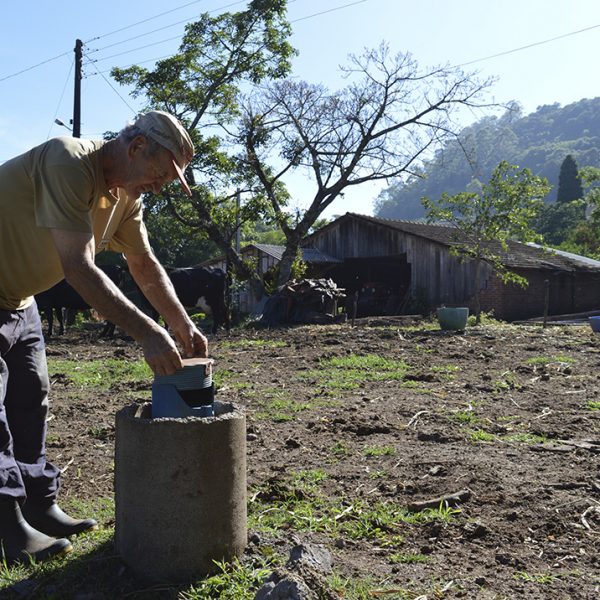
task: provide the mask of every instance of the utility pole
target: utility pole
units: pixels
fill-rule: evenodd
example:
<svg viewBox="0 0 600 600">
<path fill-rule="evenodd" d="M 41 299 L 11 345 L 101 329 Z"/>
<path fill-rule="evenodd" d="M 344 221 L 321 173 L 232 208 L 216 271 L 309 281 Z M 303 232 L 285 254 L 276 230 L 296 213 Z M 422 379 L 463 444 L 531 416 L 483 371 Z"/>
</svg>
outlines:
<svg viewBox="0 0 600 600">
<path fill-rule="evenodd" d="M 72 122 L 73 128 L 73 137 L 81 138 L 81 90 L 82 68 L 82 50 L 83 42 L 78 38 L 74 49 L 75 55 L 75 62 L 74 97 L 73 120 Z"/>
</svg>

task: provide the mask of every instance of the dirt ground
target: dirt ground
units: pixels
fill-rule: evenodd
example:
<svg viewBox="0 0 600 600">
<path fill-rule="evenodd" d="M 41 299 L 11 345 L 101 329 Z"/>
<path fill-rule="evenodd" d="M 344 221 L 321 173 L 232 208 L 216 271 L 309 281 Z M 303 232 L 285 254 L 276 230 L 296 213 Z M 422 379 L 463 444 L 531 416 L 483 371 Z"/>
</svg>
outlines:
<svg viewBox="0 0 600 600">
<path fill-rule="evenodd" d="M 249 499 L 274 504 L 294 473 L 321 473 L 316 494 L 339 502 L 338 523 L 357 521 L 367 507 L 406 506 L 460 492 L 460 500 L 449 521 L 371 523 L 372 532 L 353 536 L 343 526 L 332 533 L 313 527 L 254 533 L 251 546 L 271 545 L 285 556 L 294 539 L 324 544 L 332 554 L 335 571 L 354 580 L 371 578 L 374 596 L 395 589 L 410 590 L 411 597 L 499 599 L 600 599 L 600 337 L 585 326 L 542 327 L 486 326 L 452 334 L 420 325 L 405 327 L 395 319 L 364 319 L 357 325 L 304 326 L 273 330 L 238 330 L 210 341 L 220 399 L 244 405 L 247 411 Z M 53 377 L 48 450 L 51 459 L 63 468 L 62 496 L 84 498 L 113 495 L 114 414 L 130 403 L 148 401 L 151 381 L 133 388 L 120 384 L 102 392 L 81 388 L 60 374 Z M 121 336 L 106 342 L 90 332 L 71 333 L 48 342 L 48 356 L 83 361 L 105 357 L 130 360 L 141 357 L 139 347 Z M 336 388 L 326 369 L 338 359 L 365 359 L 364 376 L 353 389 Z M 373 356 L 407 364 L 403 378 L 378 376 Z"/>
</svg>

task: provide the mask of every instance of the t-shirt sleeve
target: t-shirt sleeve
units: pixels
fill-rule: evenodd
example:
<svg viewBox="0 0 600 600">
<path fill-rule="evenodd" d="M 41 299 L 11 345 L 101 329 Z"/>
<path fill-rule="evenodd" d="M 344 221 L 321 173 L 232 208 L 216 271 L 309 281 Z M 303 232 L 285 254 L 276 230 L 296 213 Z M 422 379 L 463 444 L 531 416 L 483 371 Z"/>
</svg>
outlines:
<svg viewBox="0 0 600 600">
<path fill-rule="evenodd" d="M 124 215 L 117 229 L 113 235 L 109 243 L 108 249 L 112 251 L 128 254 L 145 254 L 151 250 L 147 232 L 143 219 L 143 208 L 141 200 L 137 199 L 132 202 L 128 210 Z"/>
</svg>

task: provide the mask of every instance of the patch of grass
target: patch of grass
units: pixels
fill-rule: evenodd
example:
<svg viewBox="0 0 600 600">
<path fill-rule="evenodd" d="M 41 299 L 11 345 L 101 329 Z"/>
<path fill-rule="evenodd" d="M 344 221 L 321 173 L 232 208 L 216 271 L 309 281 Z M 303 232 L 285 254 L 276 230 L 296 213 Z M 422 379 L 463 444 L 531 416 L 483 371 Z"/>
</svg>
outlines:
<svg viewBox="0 0 600 600">
<path fill-rule="evenodd" d="M 426 395 L 431 395 L 435 392 L 426 388 L 422 387 L 422 382 L 410 380 L 400 382 L 402 388 L 410 389 L 415 392 Z"/>
<path fill-rule="evenodd" d="M 518 421 L 522 418 L 521 417 L 517 415 L 509 415 L 505 416 L 500 416 L 497 418 L 498 422 L 513 422 Z"/>
<path fill-rule="evenodd" d="M 401 545 L 403 541 L 402 532 L 402 525 L 421 525 L 433 522 L 451 523 L 456 515 L 462 511 L 443 505 L 435 509 L 427 509 L 417 512 L 412 512 L 397 503 L 381 501 L 371 505 L 359 502 L 354 504 L 351 511 L 347 511 L 347 516 L 339 523 L 339 531 L 351 538 L 357 540 L 362 539 L 375 540 L 381 545 L 389 547 Z"/>
<path fill-rule="evenodd" d="M 454 412 L 450 416 L 451 420 L 460 424 L 469 425 L 474 425 L 480 422 L 480 419 L 474 411 L 470 410 L 463 410 Z"/>
<path fill-rule="evenodd" d="M 213 378 L 216 388 L 227 387 L 235 391 L 242 393 L 247 397 L 253 397 L 257 393 L 253 390 L 254 386 L 254 383 L 242 379 L 243 375 L 230 369 L 219 370 L 213 372 Z"/>
<path fill-rule="evenodd" d="M 591 401 L 591 400 L 587 402 L 586 407 L 589 410 L 595 411 L 600 410 L 600 401 Z"/>
<path fill-rule="evenodd" d="M 328 584 L 332 591 L 336 592 L 342 598 L 346 600 L 371 600 L 378 595 L 387 600 L 412 600 L 420 595 L 396 586 L 392 588 L 384 582 L 378 582 L 371 578 L 346 578 L 334 573 L 327 578 Z M 374 593 L 375 589 L 377 592 L 376 596 Z"/>
<path fill-rule="evenodd" d="M 288 345 L 286 342 L 277 340 L 251 339 L 242 339 L 234 341 L 226 341 L 221 344 L 219 348 L 226 349 L 247 349 L 278 348 L 287 347 Z"/>
<path fill-rule="evenodd" d="M 338 457 L 346 455 L 350 452 L 347 446 L 341 441 L 337 441 L 330 449 L 330 451 L 333 455 Z"/>
<path fill-rule="evenodd" d="M 261 399 L 255 402 L 258 408 L 255 417 L 258 420 L 272 420 L 276 422 L 283 422 L 292 420 L 297 413 L 315 408 L 313 404 L 309 402 L 302 402 L 290 397 L 289 392 L 284 389 L 270 388 L 263 393 Z"/>
<path fill-rule="evenodd" d="M 518 381 L 517 377 L 512 371 L 507 371 L 500 376 L 493 384 L 494 392 L 498 393 L 506 391 L 514 390 L 518 390 L 522 387 Z"/>
<path fill-rule="evenodd" d="M 251 529 L 275 534 L 285 529 L 290 529 L 300 532 L 329 532 L 332 517 L 329 512 L 329 506 L 325 498 L 317 494 L 298 493 L 291 491 L 282 496 L 266 502 L 258 499 L 250 503 L 248 521 Z"/>
<path fill-rule="evenodd" d="M 249 528 L 274 534 L 283 530 L 319 533 L 345 537 L 356 540 L 373 540 L 384 547 L 397 547 L 403 543 L 403 526 L 408 525 L 421 525 L 434 521 L 451 522 L 459 510 L 442 506 L 437 509 L 428 509 L 418 512 L 411 512 L 398 503 L 386 501 L 370 503 L 365 500 L 349 501 L 338 495 L 326 495 L 321 484 L 327 477 L 326 473 L 320 470 L 295 472 L 282 479 L 270 479 L 256 489 L 251 496 L 248 509 Z"/>
<path fill-rule="evenodd" d="M 216 562 L 220 572 L 205 579 L 199 583 L 180 593 L 178 597 L 182 600 L 205 600 L 209 598 L 218 598 L 222 600 L 252 600 L 258 590 L 272 571 L 281 561 L 268 560 L 254 557 L 252 561 L 242 561 L 235 559 L 232 563 Z"/>
<path fill-rule="evenodd" d="M 430 371 L 437 374 L 441 376 L 441 378 L 447 381 L 450 381 L 454 379 L 454 374 L 462 369 L 455 365 L 435 365 L 430 367 Z"/>
<path fill-rule="evenodd" d="M 100 360 L 82 361 L 59 359 L 51 357 L 48 361 L 48 368 L 50 379 L 63 377 L 67 378 L 77 386 L 104 389 L 108 389 L 116 384 L 144 382 L 151 383 L 154 377 L 152 371 L 144 360 L 131 361 L 127 360 L 120 360 L 112 358 Z"/>
<path fill-rule="evenodd" d="M 390 359 L 373 354 L 361 356 L 352 354 L 344 357 L 335 357 L 321 360 L 319 369 L 308 371 L 300 376 L 301 379 L 313 379 L 325 389 L 348 390 L 358 388 L 362 383 L 380 381 L 403 380 L 409 369 L 409 365 L 404 362 Z"/>
<path fill-rule="evenodd" d="M 563 364 L 572 364 L 576 362 L 575 359 L 565 355 L 556 355 L 552 356 L 542 356 L 534 357 L 530 358 L 525 361 L 527 365 L 538 366 L 543 366 L 556 363 Z"/>
<path fill-rule="evenodd" d="M 100 426 L 93 426 L 88 429 L 88 434 L 92 437 L 101 441 L 106 441 L 112 435 L 114 431 L 112 428 Z"/>
<path fill-rule="evenodd" d="M 496 441 L 496 436 L 481 429 L 477 429 L 470 432 L 469 436 L 469 440 L 476 443 L 479 442 L 484 442 L 484 443 Z"/>
<path fill-rule="evenodd" d="M 538 584 L 547 584 L 551 583 L 557 579 L 555 575 L 548 573 L 529 574 L 529 573 L 522 571 L 514 573 L 514 577 L 521 580 Z"/>
<path fill-rule="evenodd" d="M 378 582 L 371 578 L 346 578 L 334 573 L 327 578 L 328 586 L 342 598 L 346 600 L 371 600 L 375 597 L 380 596 L 388 600 L 413 600 L 420 595 L 396 586 L 392 588 L 384 582 Z M 376 589 L 377 594 L 373 594 Z"/>
<path fill-rule="evenodd" d="M 500 323 L 493 316 L 493 311 L 488 312 L 480 312 L 480 325 L 495 325 Z M 470 314 L 467 319 L 467 326 L 472 327 L 476 326 L 476 314 Z"/>
<path fill-rule="evenodd" d="M 525 433 L 518 433 L 502 437 L 503 440 L 509 442 L 513 442 L 529 444 L 538 444 L 545 443 L 549 440 L 546 436 L 537 434 Z"/>
<path fill-rule="evenodd" d="M 424 332 L 436 330 L 439 330 L 439 323 L 435 322 L 431 320 L 422 320 L 419 324 L 402 326 L 398 329 L 403 332 Z"/>
<path fill-rule="evenodd" d="M 434 349 L 428 348 L 420 344 L 416 344 L 414 348 L 414 351 L 423 353 L 428 354 L 434 353 L 435 351 Z"/>
<path fill-rule="evenodd" d="M 373 457 L 390 456 L 396 454 L 396 449 L 391 446 L 371 446 L 363 449 L 363 455 L 366 457 Z"/>
</svg>

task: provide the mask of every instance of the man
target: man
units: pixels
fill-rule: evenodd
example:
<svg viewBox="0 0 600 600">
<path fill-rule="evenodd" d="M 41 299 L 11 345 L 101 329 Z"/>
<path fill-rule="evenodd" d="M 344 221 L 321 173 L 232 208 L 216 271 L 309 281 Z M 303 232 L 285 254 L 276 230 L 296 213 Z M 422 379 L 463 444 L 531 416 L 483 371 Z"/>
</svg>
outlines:
<svg viewBox="0 0 600 600">
<path fill-rule="evenodd" d="M 40 560 L 72 550 L 68 536 L 98 527 L 93 519 L 74 519 L 64 513 L 56 503 L 59 470 L 46 460 L 45 441 L 49 386 L 41 322 L 33 296 L 65 278 L 93 308 L 129 333 L 141 346 L 145 359 L 156 375 L 172 374 L 183 365 L 176 345 L 165 329 L 137 309 L 93 262 L 96 253 L 105 249 L 121 252 L 127 260 L 130 273 L 143 292 L 166 321 L 187 356 L 207 356 L 207 340 L 194 325 L 179 302 L 168 277 L 151 250 L 142 218 L 141 193 L 158 193 L 163 185 L 178 178 L 187 194 L 192 194 L 183 173 L 195 153 L 191 139 L 177 119 L 162 111 L 151 111 L 139 117 L 134 124 L 125 128 L 116 139 L 107 142 L 68 138 L 55 138 L 0 166 L 0 541 L 5 559 L 10 561 L 30 557 Z"/>
</svg>

